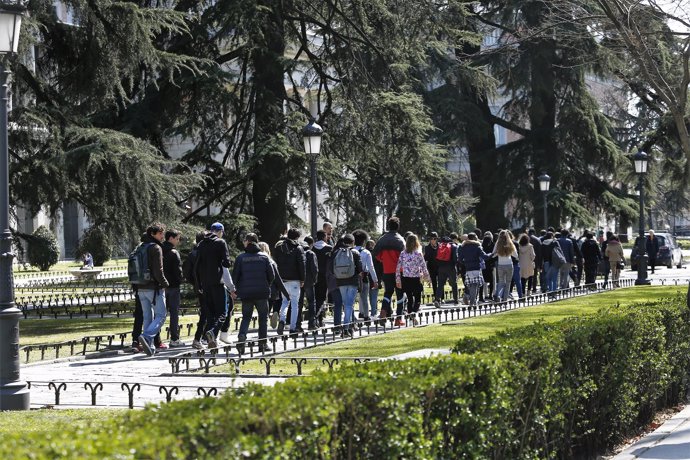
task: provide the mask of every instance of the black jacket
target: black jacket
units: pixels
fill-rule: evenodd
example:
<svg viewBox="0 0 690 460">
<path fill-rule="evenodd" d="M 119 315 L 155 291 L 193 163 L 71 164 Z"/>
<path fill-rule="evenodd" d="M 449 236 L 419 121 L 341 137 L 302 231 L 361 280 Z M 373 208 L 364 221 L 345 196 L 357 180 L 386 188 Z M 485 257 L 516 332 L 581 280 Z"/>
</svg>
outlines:
<svg viewBox="0 0 690 460">
<path fill-rule="evenodd" d="M 585 239 L 582 244 L 581 249 L 582 256 L 583 256 L 585 265 L 597 265 L 602 258 L 602 254 L 600 250 L 599 245 L 592 239 Z"/>
<path fill-rule="evenodd" d="M 271 295 L 271 286 L 275 277 L 272 265 L 267 254 L 261 252 L 257 244 L 253 243 L 249 243 L 245 248 L 245 252 L 236 258 L 232 274 L 233 281 L 236 287 L 238 296 L 243 300 L 254 300 L 269 299 Z"/>
<path fill-rule="evenodd" d="M 279 272 L 283 281 L 299 281 L 304 282 L 306 278 L 306 259 L 304 250 L 300 244 L 292 240 L 286 239 L 279 242 L 276 246 L 274 253 L 274 259 L 278 267 Z"/>
<path fill-rule="evenodd" d="M 309 287 L 315 285 L 319 278 L 319 269 L 317 257 L 315 253 L 311 250 L 305 248 L 305 262 L 306 266 L 305 287 Z"/>
<path fill-rule="evenodd" d="M 223 285 L 223 267 L 230 269 L 230 264 L 229 253 L 226 242 L 213 233 L 208 231 L 203 240 L 199 243 L 197 255 L 198 258 L 196 276 L 201 288 Z"/>
<path fill-rule="evenodd" d="M 179 288 L 182 282 L 182 277 L 181 258 L 179 253 L 171 243 L 167 241 L 162 243 L 163 259 L 163 266 L 165 277 L 168 281 L 170 288 Z"/>
<path fill-rule="evenodd" d="M 652 259 L 656 259 L 659 251 L 659 239 L 657 238 L 651 239 L 648 235 L 645 239 L 645 248 L 648 256 Z"/>
<path fill-rule="evenodd" d="M 315 255 L 317 260 L 318 270 L 317 283 L 326 283 L 327 263 L 330 257 L 331 252 L 333 248 L 332 246 L 321 241 L 322 242 L 317 241 L 312 248 L 312 250 Z"/>
<path fill-rule="evenodd" d="M 436 260 L 437 251 L 438 247 L 438 242 L 435 248 L 431 244 L 427 244 L 424 248 L 424 259 L 427 264 L 427 268 L 430 272 L 438 270 L 438 264 Z"/>
<path fill-rule="evenodd" d="M 529 235 L 529 239 L 534 249 L 535 255 L 535 267 L 538 271 L 543 267 L 542 247 L 542 242 L 537 236 L 533 235 Z"/>
</svg>

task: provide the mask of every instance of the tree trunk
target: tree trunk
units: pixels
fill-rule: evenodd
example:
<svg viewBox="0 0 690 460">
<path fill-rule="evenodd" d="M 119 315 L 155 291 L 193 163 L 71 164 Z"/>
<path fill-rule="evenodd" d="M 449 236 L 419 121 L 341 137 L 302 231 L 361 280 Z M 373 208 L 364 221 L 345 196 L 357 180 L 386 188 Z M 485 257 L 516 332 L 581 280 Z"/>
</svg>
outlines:
<svg viewBox="0 0 690 460">
<path fill-rule="evenodd" d="M 255 45 L 251 56 L 253 85 L 255 93 L 255 134 L 254 153 L 259 159 L 253 173 L 252 184 L 252 194 L 254 213 L 258 222 L 258 231 L 261 238 L 272 246 L 286 229 L 288 212 L 287 205 L 287 194 L 290 175 L 285 154 L 274 150 L 276 145 L 275 136 L 285 132 L 285 116 L 283 110 L 283 102 L 285 97 L 284 72 L 282 61 L 286 47 L 281 2 L 274 0 L 263 0 L 258 3 L 265 8 L 270 9 L 261 25 L 251 38 Z"/>
</svg>

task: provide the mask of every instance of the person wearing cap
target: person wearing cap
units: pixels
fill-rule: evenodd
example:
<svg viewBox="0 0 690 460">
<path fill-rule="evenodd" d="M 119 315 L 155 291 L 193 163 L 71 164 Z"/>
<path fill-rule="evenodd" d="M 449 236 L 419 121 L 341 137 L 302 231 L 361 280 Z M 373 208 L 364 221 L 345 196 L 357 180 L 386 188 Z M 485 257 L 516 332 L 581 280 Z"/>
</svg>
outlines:
<svg viewBox="0 0 690 460">
<path fill-rule="evenodd" d="M 429 242 L 424 249 L 424 258 L 426 262 L 433 293 L 437 293 L 438 283 L 438 265 L 436 258 L 438 247 L 438 232 L 431 232 L 429 235 Z"/>
<path fill-rule="evenodd" d="M 208 314 L 204 335 L 210 348 L 218 348 L 216 339 L 225 320 L 228 302 L 227 293 L 236 291 L 229 270 L 230 266 L 229 251 L 226 243 L 222 238 L 224 231 L 224 226 L 216 221 L 211 227 L 198 247 L 197 277 L 199 285 Z"/>
</svg>

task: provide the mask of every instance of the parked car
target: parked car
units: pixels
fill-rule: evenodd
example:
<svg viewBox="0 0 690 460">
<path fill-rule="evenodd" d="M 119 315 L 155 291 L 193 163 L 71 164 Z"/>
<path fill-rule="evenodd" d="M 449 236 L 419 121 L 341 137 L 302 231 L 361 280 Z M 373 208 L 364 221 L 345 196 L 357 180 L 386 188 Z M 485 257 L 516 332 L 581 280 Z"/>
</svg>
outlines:
<svg viewBox="0 0 690 460">
<path fill-rule="evenodd" d="M 669 233 L 654 233 L 659 242 L 659 250 L 656 259 L 655 266 L 665 266 L 669 269 L 676 265 L 677 269 L 682 267 L 682 254 L 680 246 L 677 243 L 674 236 Z M 631 270 L 637 270 L 637 256 L 639 245 L 639 236 L 638 236 L 632 249 L 631 256 Z M 645 238 L 647 238 L 648 234 L 645 234 Z"/>
</svg>

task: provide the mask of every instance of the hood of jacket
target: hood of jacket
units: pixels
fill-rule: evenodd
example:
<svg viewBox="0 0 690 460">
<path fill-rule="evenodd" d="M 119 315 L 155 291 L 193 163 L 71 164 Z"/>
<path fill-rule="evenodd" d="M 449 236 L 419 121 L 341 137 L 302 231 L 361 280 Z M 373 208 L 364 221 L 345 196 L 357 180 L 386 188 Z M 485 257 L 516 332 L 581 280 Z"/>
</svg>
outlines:
<svg viewBox="0 0 690 460">
<path fill-rule="evenodd" d="M 469 240 L 465 240 L 462 244 L 463 248 L 465 246 L 479 246 L 480 244 L 480 242 L 479 241 L 471 240 L 467 239 Z"/>
<path fill-rule="evenodd" d="M 259 252 L 261 252 L 261 250 L 257 244 L 253 242 L 249 242 L 245 248 L 245 253 L 255 254 Z"/>
</svg>

